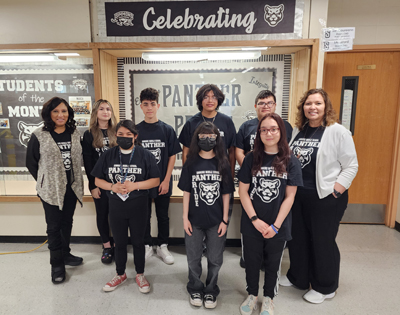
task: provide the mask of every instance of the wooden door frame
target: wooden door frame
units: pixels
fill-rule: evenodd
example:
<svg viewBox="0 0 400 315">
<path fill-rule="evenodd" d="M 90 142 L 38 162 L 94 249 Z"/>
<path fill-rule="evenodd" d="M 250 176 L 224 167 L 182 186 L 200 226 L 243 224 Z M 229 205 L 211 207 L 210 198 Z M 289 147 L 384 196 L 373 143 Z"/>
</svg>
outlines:
<svg viewBox="0 0 400 315">
<path fill-rule="evenodd" d="M 398 100 L 396 117 L 394 141 L 392 154 L 393 160 L 392 158 L 391 172 L 389 182 L 390 184 L 388 196 L 388 201 L 385 213 L 385 225 L 391 228 L 395 228 L 397 210 L 400 194 L 400 124 L 400 85 L 398 88 Z M 400 52 L 400 44 L 386 44 L 384 45 L 355 45 L 351 51 L 343 51 L 339 53 L 349 53 L 382 52 Z M 325 74 L 326 63 L 324 66 L 324 72 Z"/>
</svg>

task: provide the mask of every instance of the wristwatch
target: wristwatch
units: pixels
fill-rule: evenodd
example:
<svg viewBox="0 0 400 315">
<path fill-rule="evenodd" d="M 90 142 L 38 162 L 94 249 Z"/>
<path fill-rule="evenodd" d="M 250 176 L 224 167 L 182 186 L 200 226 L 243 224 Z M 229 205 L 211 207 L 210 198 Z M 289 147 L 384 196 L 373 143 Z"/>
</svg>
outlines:
<svg viewBox="0 0 400 315">
<path fill-rule="evenodd" d="M 254 216 L 249 219 L 252 221 L 252 222 L 258 219 L 257 215 L 254 215 Z"/>
<path fill-rule="evenodd" d="M 334 193 L 337 199 L 338 198 L 342 195 L 342 194 L 334 189 Z"/>
</svg>

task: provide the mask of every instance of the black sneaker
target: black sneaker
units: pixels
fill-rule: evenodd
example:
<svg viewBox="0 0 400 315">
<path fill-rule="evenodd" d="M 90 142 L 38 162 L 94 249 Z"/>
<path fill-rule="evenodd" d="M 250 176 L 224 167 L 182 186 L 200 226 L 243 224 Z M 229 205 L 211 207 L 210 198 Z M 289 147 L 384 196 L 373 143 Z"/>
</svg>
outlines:
<svg viewBox="0 0 400 315">
<path fill-rule="evenodd" d="M 194 306 L 202 306 L 203 298 L 202 300 L 202 295 L 199 293 L 194 293 L 190 295 L 190 304 Z"/>
<path fill-rule="evenodd" d="M 216 307 L 217 305 L 217 301 L 216 297 L 211 294 L 206 294 L 204 297 L 204 304 L 205 308 L 212 309 Z"/>
<path fill-rule="evenodd" d="M 242 256 L 240 259 L 240 266 L 241 268 L 245 268 L 245 262 Z"/>
<path fill-rule="evenodd" d="M 66 265 L 73 266 L 77 266 L 83 263 L 83 258 L 75 256 L 69 253 L 63 255 L 64 260 L 64 264 Z"/>
<path fill-rule="evenodd" d="M 101 259 L 101 262 L 105 264 L 109 264 L 112 263 L 113 258 L 114 250 L 113 248 L 104 248 L 103 251 Z"/>
</svg>

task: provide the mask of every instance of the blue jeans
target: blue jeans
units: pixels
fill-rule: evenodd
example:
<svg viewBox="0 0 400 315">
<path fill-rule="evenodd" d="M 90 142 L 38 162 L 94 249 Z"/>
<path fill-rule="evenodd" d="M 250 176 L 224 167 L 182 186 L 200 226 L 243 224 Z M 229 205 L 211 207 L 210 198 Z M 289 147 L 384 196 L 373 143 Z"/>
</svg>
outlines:
<svg viewBox="0 0 400 315">
<path fill-rule="evenodd" d="M 226 235 L 219 237 L 218 232 L 219 224 L 213 227 L 205 229 L 196 226 L 192 226 L 192 235 L 190 236 L 185 233 L 185 243 L 188 263 L 189 273 L 188 275 L 189 281 L 187 285 L 187 289 L 190 294 L 199 293 L 202 295 L 207 294 L 211 294 L 216 297 L 219 294 L 220 290 L 217 284 L 218 278 L 218 274 L 223 262 L 223 255 L 225 244 Z M 207 249 L 207 255 L 208 271 L 205 286 L 200 279 L 202 272 L 202 267 L 201 262 L 203 250 L 203 242 L 204 236 Z"/>
</svg>

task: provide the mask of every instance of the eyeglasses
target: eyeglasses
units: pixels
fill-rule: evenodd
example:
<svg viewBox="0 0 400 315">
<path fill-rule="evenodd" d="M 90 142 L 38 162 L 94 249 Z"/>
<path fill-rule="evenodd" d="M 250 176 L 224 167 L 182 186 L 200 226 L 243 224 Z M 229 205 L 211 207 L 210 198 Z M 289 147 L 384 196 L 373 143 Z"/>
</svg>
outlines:
<svg viewBox="0 0 400 315">
<path fill-rule="evenodd" d="M 214 101 L 218 99 L 216 98 L 218 97 L 214 96 L 209 97 L 211 96 L 205 96 L 204 95 L 203 100 L 213 100 Z"/>
<path fill-rule="evenodd" d="M 269 109 L 270 108 L 273 107 L 276 103 L 271 101 L 266 103 L 264 102 L 260 102 L 256 104 L 261 107 L 266 105 Z"/>
<path fill-rule="evenodd" d="M 280 127 L 273 127 L 269 129 L 267 128 L 261 128 L 260 131 L 261 134 L 267 134 L 269 131 L 271 135 L 274 135 L 278 133 L 280 129 L 278 128 Z"/>
<path fill-rule="evenodd" d="M 212 140 L 216 140 L 217 136 L 216 134 L 199 134 L 198 136 L 200 140 L 204 140 L 208 138 Z"/>
</svg>

